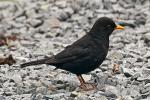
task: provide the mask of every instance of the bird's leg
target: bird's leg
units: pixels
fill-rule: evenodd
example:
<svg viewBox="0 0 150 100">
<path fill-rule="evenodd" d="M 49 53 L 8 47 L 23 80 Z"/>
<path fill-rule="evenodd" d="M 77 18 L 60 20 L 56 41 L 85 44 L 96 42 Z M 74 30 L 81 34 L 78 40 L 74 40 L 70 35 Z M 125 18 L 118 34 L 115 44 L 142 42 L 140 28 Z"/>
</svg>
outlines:
<svg viewBox="0 0 150 100">
<path fill-rule="evenodd" d="M 77 75 L 77 76 L 79 80 L 81 85 L 84 85 L 85 83 L 85 82 L 82 76 L 81 75 Z"/>
<path fill-rule="evenodd" d="M 81 85 L 80 84 L 80 88 L 81 88 L 86 91 L 93 90 L 97 87 L 96 86 L 95 84 L 86 83 L 81 75 L 77 75 L 77 76 L 79 80 Z"/>
</svg>

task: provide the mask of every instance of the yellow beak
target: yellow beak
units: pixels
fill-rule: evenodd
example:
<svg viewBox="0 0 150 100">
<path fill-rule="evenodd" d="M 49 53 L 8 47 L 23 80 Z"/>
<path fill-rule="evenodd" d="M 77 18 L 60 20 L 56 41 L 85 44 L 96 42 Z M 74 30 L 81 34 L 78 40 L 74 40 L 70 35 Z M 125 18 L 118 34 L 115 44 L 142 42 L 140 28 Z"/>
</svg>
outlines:
<svg viewBox="0 0 150 100">
<path fill-rule="evenodd" d="M 124 29 L 124 27 L 119 25 L 117 25 L 115 29 L 122 29 L 120 30 Z"/>
</svg>

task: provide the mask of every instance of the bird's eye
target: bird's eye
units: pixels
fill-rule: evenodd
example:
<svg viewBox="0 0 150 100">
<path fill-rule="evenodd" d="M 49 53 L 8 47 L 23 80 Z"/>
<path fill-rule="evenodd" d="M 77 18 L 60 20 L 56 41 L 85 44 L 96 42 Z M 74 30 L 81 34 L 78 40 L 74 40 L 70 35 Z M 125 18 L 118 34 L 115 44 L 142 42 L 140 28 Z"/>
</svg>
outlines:
<svg viewBox="0 0 150 100">
<path fill-rule="evenodd" d="M 107 25 L 107 28 L 111 27 L 111 25 Z"/>
<path fill-rule="evenodd" d="M 110 29 L 111 27 L 111 25 L 107 25 L 106 28 L 106 29 Z"/>
</svg>

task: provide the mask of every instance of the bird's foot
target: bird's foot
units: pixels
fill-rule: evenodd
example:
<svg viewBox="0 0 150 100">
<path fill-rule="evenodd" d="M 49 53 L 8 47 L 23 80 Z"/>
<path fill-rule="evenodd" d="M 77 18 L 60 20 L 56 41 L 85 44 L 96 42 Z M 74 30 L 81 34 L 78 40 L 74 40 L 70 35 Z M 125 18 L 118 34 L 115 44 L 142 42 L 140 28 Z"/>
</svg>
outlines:
<svg viewBox="0 0 150 100">
<path fill-rule="evenodd" d="M 93 83 L 85 83 L 81 85 L 80 84 L 80 88 L 84 90 L 85 91 L 95 90 L 97 87 L 96 88 L 97 85 Z"/>
</svg>

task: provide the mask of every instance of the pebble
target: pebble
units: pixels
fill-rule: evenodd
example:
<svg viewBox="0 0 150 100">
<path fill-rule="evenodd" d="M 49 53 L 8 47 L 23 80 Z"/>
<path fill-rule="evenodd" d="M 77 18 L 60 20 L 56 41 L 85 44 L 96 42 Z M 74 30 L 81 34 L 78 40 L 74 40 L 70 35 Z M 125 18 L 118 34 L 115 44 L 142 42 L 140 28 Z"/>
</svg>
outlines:
<svg viewBox="0 0 150 100">
<path fill-rule="evenodd" d="M 60 7 L 61 8 L 65 8 L 67 6 L 67 2 L 66 1 L 62 1 L 60 0 L 55 2 L 56 6 Z"/>
<path fill-rule="evenodd" d="M 145 77 L 143 76 L 139 77 L 138 76 L 137 81 L 143 82 L 141 81 L 143 81 L 147 83 L 149 83 L 150 81 L 150 76 Z"/>
<path fill-rule="evenodd" d="M 131 80 L 137 80 L 138 77 L 140 77 L 140 73 L 135 73 L 132 77 L 131 75 Z"/>
<path fill-rule="evenodd" d="M 113 93 L 110 95 L 115 96 L 116 94 L 116 97 L 119 93 L 119 92 L 115 86 L 109 86 L 107 85 L 105 90 L 107 94 L 108 93 Z"/>
<path fill-rule="evenodd" d="M 43 21 L 42 20 L 34 19 L 28 19 L 27 21 L 32 27 L 36 28 L 42 25 L 43 23 Z"/>
<path fill-rule="evenodd" d="M 112 52 L 109 56 L 110 59 L 122 59 L 123 57 L 122 53 L 114 51 L 115 52 Z"/>
<path fill-rule="evenodd" d="M 142 74 L 146 76 L 149 76 L 150 74 L 150 69 L 146 68 L 143 68 L 142 70 Z"/>
<path fill-rule="evenodd" d="M 126 77 L 130 77 L 134 75 L 134 71 L 132 69 L 124 68 L 123 67 L 123 72 Z"/>
<path fill-rule="evenodd" d="M 22 85 L 22 79 L 21 75 L 18 74 L 14 74 L 11 79 L 14 80 L 15 83 L 19 85 Z"/>
<path fill-rule="evenodd" d="M 51 28 L 58 28 L 60 25 L 60 21 L 56 18 L 52 18 L 46 21 L 47 23 L 48 21 L 48 26 Z"/>
</svg>

